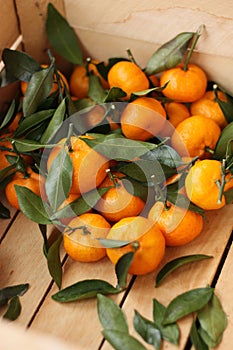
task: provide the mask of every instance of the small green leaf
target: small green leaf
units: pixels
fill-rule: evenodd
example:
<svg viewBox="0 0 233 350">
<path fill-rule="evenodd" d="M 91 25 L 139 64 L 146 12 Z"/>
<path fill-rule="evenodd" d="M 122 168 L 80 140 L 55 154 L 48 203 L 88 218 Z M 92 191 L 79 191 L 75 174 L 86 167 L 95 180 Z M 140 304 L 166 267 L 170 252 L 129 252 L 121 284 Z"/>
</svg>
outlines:
<svg viewBox="0 0 233 350">
<path fill-rule="evenodd" d="M 194 34 L 193 32 L 182 32 L 166 43 L 161 46 L 150 58 L 146 65 L 145 72 L 149 75 L 155 74 L 163 71 L 167 69 L 172 68 L 179 64 L 182 60 L 192 38 L 193 38 Z"/>
<path fill-rule="evenodd" d="M 171 301 L 167 307 L 165 312 L 165 316 L 163 322 L 163 326 L 175 322 L 181 318 L 194 312 L 199 310 L 206 305 L 214 293 L 214 289 L 210 287 L 204 288 L 197 288 L 181 294 L 176 297 Z"/>
<path fill-rule="evenodd" d="M 0 219 L 9 219 L 10 217 L 10 210 L 1 203 L 3 202 L 0 202 Z"/>
<path fill-rule="evenodd" d="M 121 290 L 117 288 L 116 288 L 109 283 L 103 280 L 97 279 L 88 279 L 90 280 L 86 280 L 80 281 L 63 289 L 56 293 L 52 295 L 52 298 L 57 301 L 63 303 L 76 301 L 95 297 L 99 293 L 104 295 L 109 294 L 116 294 L 120 292 L 121 292 Z"/>
<path fill-rule="evenodd" d="M 39 106 L 46 98 L 50 93 L 52 88 L 53 82 L 54 67 L 51 65 L 47 68 L 45 68 L 33 74 L 28 85 L 23 101 L 23 113 L 25 117 L 26 117 L 36 112 Z"/>
<path fill-rule="evenodd" d="M 156 287 L 158 287 L 161 283 L 171 272 L 184 265 L 192 262 L 199 261 L 205 259 L 209 259 L 213 257 L 211 256 L 210 256 L 202 254 L 193 254 L 195 255 L 190 255 L 184 256 L 174 259 L 166 264 L 158 273 L 156 279 Z"/>
<path fill-rule="evenodd" d="M 60 55 L 69 61 L 75 64 L 82 64 L 83 62 L 82 52 L 76 35 L 74 30 L 70 26 L 67 21 L 57 10 L 52 3 L 49 3 L 47 8 L 46 31 L 49 41 L 54 50 Z"/>
<path fill-rule="evenodd" d="M 231 142 L 231 150 L 233 153 L 233 122 L 232 122 L 226 126 L 222 131 L 217 143 L 214 153 L 214 157 L 219 160 L 221 160 L 226 157 L 226 154 L 228 146 Z"/>
<path fill-rule="evenodd" d="M 105 96 L 104 102 L 114 102 L 120 100 L 122 98 L 126 97 L 127 95 L 127 93 L 120 88 L 116 87 L 112 87 L 107 93 Z"/>
<path fill-rule="evenodd" d="M 161 335 L 160 331 L 153 322 L 145 318 L 136 310 L 135 311 L 134 317 L 133 321 L 134 327 L 137 332 L 148 344 L 152 344 L 153 345 L 155 349 L 159 350 L 161 345 Z"/>
<path fill-rule="evenodd" d="M 39 228 L 43 238 L 44 243 L 43 246 L 43 251 L 45 255 L 46 259 L 47 258 L 49 246 L 48 242 L 47 233 L 47 225 L 42 224 L 38 224 Z"/>
<path fill-rule="evenodd" d="M 61 288 L 62 280 L 62 264 L 60 258 L 60 247 L 63 237 L 61 234 L 60 237 L 49 247 L 47 257 L 47 262 L 49 271 L 51 276 L 57 285 L 59 289 Z"/>
<path fill-rule="evenodd" d="M 153 161 L 157 161 L 161 164 L 163 164 L 172 168 L 176 168 L 179 166 L 183 165 L 183 162 L 179 154 L 171 147 L 167 145 L 159 145 L 142 156 L 142 159 Z"/>
<path fill-rule="evenodd" d="M 159 301 L 154 298 L 153 301 L 153 319 L 154 323 L 159 330 L 160 330 L 163 339 L 168 341 L 176 345 L 178 345 L 178 344 L 180 333 L 178 325 L 176 323 L 172 323 L 164 326 L 163 323 L 164 318 L 166 309 L 164 305 L 162 305 Z"/>
<path fill-rule="evenodd" d="M 54 137 L 61 126 L 65 118 L 66 108 L 66 100 L 65 97 L 59 105 L 54 114 L 40 140 L 41 143 L 43 144 L 47 143 Z"/>
<path fill-rule="evenodd" d="M 110 239 L 104 239 L 100 238 L 99 240 L 102 246 L 106 248 L 118 248 L 123 247 L 129 244 L 130 242 L 131 244 L 131 241 L 127 241 Z"/>
<path fill-rule="evenodd" d="M 215 89 L 215 99 L 222 111 L 224 115 L 227 122 L 228 123 L 229 123 L 233 122 L 233 117 L 232 113 L 233 105 L 233 98 L 231 96 L 227 95 L 227 101 L 224 101 L 218 98 L 218 93 Z"/>
<path fill-rule="evenodd" d="M 15 108 L 15 104 L 16 106 L 15 100 L 12 100 L 12 101 L 8 110 L 5 116 L 2 121 L 1 126 L 0 124 L 0 129 L 4 128 L 8 123 L 10 121 L 14 114 Z"/>
<path fill-rule="evenodd" d="M 200 323 L 201 328 L 204 330 L 213 341 L 215 345 L 216 346 L 217 346 L 222 337 L 223 333 L 227 326 L 227 318 L 219 299 L 214 293 L 212 297 L 209 301 L 202 309 L 198 311 L 198 319 Z"/>
<path fill-rule="evenodd" d="M 128 272 L 133 260 L 135 253 L 136 252 L 130 252 L 125 254 L 118 260 L 118 261 L 115 267 L 115 270 L 118 282 L 118 287 L 122 289 L 125 289 L 127 285 L 127 280 Z"/>
<path fill-rule="evenodd" d="M 39 142 L 29 139 L 18 139 L 14 138 L 16 139 L 12 139 L 16 148 L 19 153 L 25 153 L 40 149 L 45 148 L 51 148 L 55 146 L 55 144 L 49 144 L 51 145 L 46 144 L 42 144 Z"/>
<path fill-rule="evenodd" d="M 39 224 L 51 224 L 50 215 L 51 210 L 48 205 L 48 204 L 43 201 L 42 199 L 29 189 L 21 186 L 15 185 L 16 192 L 19 203 L 21 210 L 30 220 Z"/>
<path fill-rule="evenodd" d="M 99 77 L 93 74 L 90 74 L 89 77 L 89 83 L 88 96 L 93 100 L 98 103 L 102 103 L 105 102 L 106 97 L 106 93 L 101 84 Z"/>
<path fill-rule="evenodd" d="M 45 184 L 46 192 L 49 201 L 54 211 L 62 204 L 67 197 L 69 193 L 72 181 L 73 165 L 70 157 L 64 147 L 58 154 L 53 161 L 49 170 Z"/>
<path fill-rule="evenodd" d="M 195 319 L 192 324 L 192 325 L 190 333 L 190 337 L 191 341 L 194 346 L 195 350 L 207 350 L 209 349 L 205 342 L 201 338 L 197 329 Z"/>
<path fill-rule="evenodd" d="M 18 296 L 14 296 L 10 301 L 9 305 L 7 310 L 3 316 L 3 318 L 13 321 L 17 319 L 21 312 L 22 307 L 21 306 L 20 300 Z"/>
<path fill-rule="evenodd" d="M 140 343 L 137 339 L 130 335 L 124 332 L 116 331 L 118 330 L 112 330 L 106 329 L 104 330 L 103 331 L 103 335 L 105 338 L 112 346 L 115 350 L 147 350 L 142 343 Z"/>
<path fill-rule="evenodd" d="M 22 284 L 6 287 L 2 289 L 0 289 L 0 306 L 3 306 L 7 304 L 9 300 L 16 296 L 21 296 L 24 294 L 25 294 L 29 287 L 29 285 L 27 282 L 26 284 Z"/>
<path fill-rule="evenodd" d="M 101 294 L 97 294 L 97 304 L 98 316 L 103 328 L 105 329 L 116 330 L 122 332 L 128 333 L 128 328 L 127 321 L 123 312 L 119 306 L 111 299 Z"/>
</svg>

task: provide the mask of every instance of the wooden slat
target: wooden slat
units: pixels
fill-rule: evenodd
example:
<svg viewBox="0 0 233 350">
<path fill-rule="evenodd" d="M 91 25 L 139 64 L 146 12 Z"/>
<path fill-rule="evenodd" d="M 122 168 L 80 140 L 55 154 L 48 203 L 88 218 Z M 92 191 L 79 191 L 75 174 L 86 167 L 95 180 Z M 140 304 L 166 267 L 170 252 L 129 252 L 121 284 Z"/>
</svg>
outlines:
<svg viewBox="0 0 233 350">
<path fill-rule="evenodd" d="M 10 224 L 12 220 L 17 213 L 17 212 L 14 208 L 10 207 L 6 200 L 6 199 L 3 193 L 0 192 L 0 200 L 3 205 L 10 210 L 10 218 L 8 219 L 0 219 L 0 241 L 3 235 L 4 235 L 7 228 Z"/>
</svg>

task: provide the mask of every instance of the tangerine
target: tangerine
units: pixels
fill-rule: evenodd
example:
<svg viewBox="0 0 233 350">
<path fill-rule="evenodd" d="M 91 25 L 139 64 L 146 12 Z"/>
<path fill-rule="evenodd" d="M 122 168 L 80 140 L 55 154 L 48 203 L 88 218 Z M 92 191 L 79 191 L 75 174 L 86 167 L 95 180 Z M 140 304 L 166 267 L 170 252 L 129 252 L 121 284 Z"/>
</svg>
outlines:
<svg viewBox="0 0 233 350">
<path fill-rule="evenodd" d="M 167 136 L 171 136 L 178 124 L 187 118 L 190 117 L 190 113 L 188 107 L 184 104 L 179 102 L 171 101 L 173 102 L 169 102 L 165 103 L 164 107 L 166 111 L 167 115 L 167 121 L 164 126 L 160 133 L 160 136 L 167 137 Z"/>
</svg>

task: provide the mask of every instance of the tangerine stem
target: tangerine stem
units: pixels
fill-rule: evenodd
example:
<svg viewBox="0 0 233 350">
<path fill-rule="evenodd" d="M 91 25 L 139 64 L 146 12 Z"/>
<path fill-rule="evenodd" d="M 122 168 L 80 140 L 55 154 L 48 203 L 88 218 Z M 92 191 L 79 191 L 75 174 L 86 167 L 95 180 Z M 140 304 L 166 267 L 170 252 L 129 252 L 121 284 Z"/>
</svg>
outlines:
<svg viewBox="0 0 233 350">
<path fill-rule="evenodd" d="M 165 197 L 164 192 L 160 187 L 158 183 L 157 183 L 155 179 L 155 175 L 154 174 L 150 176 L 152 180 L 155 193 L 155 201 L 160 201 L 164 202 L 165 201 Z"/>
<path fill-rule="evenodd" d="M 222 199 L 223 194 L 225 185 L 226 183 L 225 177 L 226 173 L 226 159 L 224 159 L 222 160 L 221 171 L 221 183 L 218 179 L 216 182 L 216 183 L 219 188 L 219 194 L 218 198 L 217 203 L 220 204 Z"/>
<path fill-rule="evenodd" d="M 118 182 L 117 181 L 117 177 L 113 175 L 110 169 L 108 169 L 110 168 L 106 169 L 106 172 L 110 179 L 113 183 L 115 187 L 120 186 Z"/>
<path fill-rule="evenodd" d="M 132 242 L 132 245 L 131 245 L 135 252 L 139 249 L 140 245 L 141 244 L 137 241 Z"/>
<path fill-rule="evenodd" d="M 200 25 L 198 29 L 194 35 L 192 43 L 188 54 L 186 58 L 184 63 L 183 70 L 186 71 L 188 70 L 188 65 L 194 50 L 196 46 L 198 40 L 201 35 L 203 30 L 205 26 L 204 25 Z"/>
<path fill-rule="evenodd" d="M 128 48 L 126 51 L 131 62 L 132 62 L 137 65 L 137 64 L 132 53 L 130 49 Z"/>
</svg>

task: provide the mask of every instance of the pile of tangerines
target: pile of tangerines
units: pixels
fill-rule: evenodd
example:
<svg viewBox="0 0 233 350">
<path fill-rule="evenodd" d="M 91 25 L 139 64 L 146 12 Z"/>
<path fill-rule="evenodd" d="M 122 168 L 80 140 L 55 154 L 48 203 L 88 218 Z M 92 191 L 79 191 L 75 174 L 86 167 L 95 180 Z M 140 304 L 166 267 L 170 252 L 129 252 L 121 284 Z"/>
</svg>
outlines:
<svg viewBox="0 0 233 350">
<path fill-rule="evenodd" d="M 197 65 L 189 63 L 187 68 L 180 64 L 173 68 L 165 70 L 159 75 L 148 75 L 135 62 L 128 60 L 120 60 L 109 69 L 107 80 L 103 78 L 98 70 L 98 61 L 93 61 L 75 67 L 69 79 L 59 72 L 63 89 L 67 89 L 74 103 L 88 97 L 88 93 L 90 72 L 98 77 L 103 88 L 107 90 L 114 87 L 122 89 L 125 94 L 120 100 L 125 105 L 115 119 L 106 114 L 106 120 L 110 127 L 109 135 L 118 133 L 128 140 L 145 143 L 155 139 L 170 146 L 179 155 L 182 162 L 175 176 L 166 178 L 160 191 L 151 184 L 152 194 L 149 201 L 127 189 L 126 183 L 130 180 L 119 168 L 120 160 L 111 159 L 89 145 L 87 141 L 95 139 L 95 134 L 86 132 L 82 135 L 72 135 L 68 138 L 62 138 L 52 149 L 47 158 L 47 174 L 59 153 L 65 149 L 71 160 L 73 168 L 72 182 L 68 196 L 60 208 L 70 204 L 94 189 L 107 189 L 95 204 L 79 216 L 61 219 L 61 226 L 64 230 L 63 241 L 66 252 L 75 260 L 85 262 L 95 262 L 107 256 L 115 265 L 122 255 L 130 251 L 136 251 L 129 272 L 133 274 L 145 274 L 154 270 L 164 257 L 166 246 L 178 246 L 187 244 L 201 234 L 204 220 L 202 211 L 219 209 L 226 205 L 225 192 L 233 188 L 233 176 L 224 166 L 223 162 L 214 158 L 214 151 L 223 129 L 227 126 L 227 121 L 216 99 L 216 94 L 213 88 L 209 88 L 206 72 Z M 12 207 L 21 210 L 14 185 L 26 187 L 48 202 L 45 185 L 46 178 L 33 168 L 33 158 L 28 154 L 23 154 L 19 161 L 26 163 L 25 172 L 15 169 L 12 176 L 5 186 L 5 196 Z M 11 166 L 11 158 L 19 156 L 11 141 L 24 117 L 22 111 L 19 111 L 1 136 L 0 169 L 2 173 Z M 179 195 L 201 211 L 193 210 L 191 206 L 183 207 L 169 201 L 164 194 L 167 186 L 178 181 L 183 176 L 183 185 L 179 189 Z M 92 129 L 106 112 L 101 105 L 96 104 L 89 112 L 85 114 L 87 129 Z M 22 99 L 29 83 L 21 82 Z M 218 98 L 224 101 L 228 100 L 222 91 L 218 91 Z M 52 93 L 58 89 L 55 75 Z M 140 156 L 135 159 L 127 159 L 128 163 L 140 160 Z M 158 174 L 154 173 L 150 180 L 152 184 Z M 106 246 L 100 242 L 113 242 L 112 246 Z"/>
</svg>

